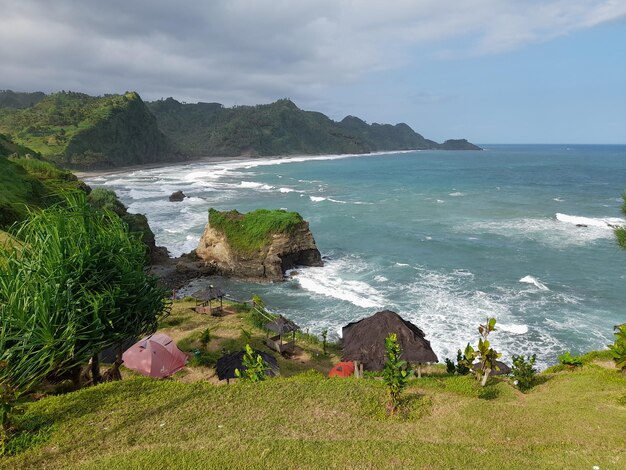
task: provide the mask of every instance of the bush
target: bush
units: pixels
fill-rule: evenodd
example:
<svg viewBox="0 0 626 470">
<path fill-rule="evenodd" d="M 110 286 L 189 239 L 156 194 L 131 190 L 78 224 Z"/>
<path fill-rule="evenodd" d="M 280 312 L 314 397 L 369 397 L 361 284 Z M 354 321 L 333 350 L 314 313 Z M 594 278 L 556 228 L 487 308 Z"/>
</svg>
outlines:
<svg viewBox="0 0 626 470">
<path fill-rule="evenodd" d="M 514 384 L 523 392 L 528 390 L 534 386 L 536 377 L 537 370 L 533 367 L 536 360 L 536 353 L 526 359 L 523 356 L 513 355 L 512 359 L 513 363 L 511 374 L 515 380 Z"/>
<path fill-rule="evenodd" d="M 583 365 L 582 357 L 578 356 L 572 356 L 568 350 L 565 353 L 558 357 L 560 363 L 571 368 L 581 366 Z"/>
<path fill-rule="evenodd" d="M 403 391 L 407 385 L 408 379 L 413 376 L 413 371 L 408 371 L 407 365 L 406 361 L 401 361 L 401 350 L 396 334 L 390 333 L 385 340 L 386 355 L 386 361 L 383 372 L 383 380 L 387 389 L 389 400 L 387 406 L 388 414 L 394 414 L 400 403 L 400 399 Z"/>
<path fill-rule="evenodd" d="M 254 355 L 254 351 L 249 344 L 246 344 L 245 349 L 245 354 L 242 361 L 244 367 L 243 370 L 235 369 L 235 375 L 239 378 L 245 381 L 256 382 L 263 381 L 267 376 L 268 364 L 263 359 L 261 355 Z"/>
<path fill-rule="evenodd" d="M 614 333 L 615 339 L 616 337 L 614 344 L 608 346 L 612 357 L 615 363 L 617 368 L 622 370 L 622 373 L 626 374 L 626 324 L 623 324 L 616 327 L 616 332 Z"/>
</svg>

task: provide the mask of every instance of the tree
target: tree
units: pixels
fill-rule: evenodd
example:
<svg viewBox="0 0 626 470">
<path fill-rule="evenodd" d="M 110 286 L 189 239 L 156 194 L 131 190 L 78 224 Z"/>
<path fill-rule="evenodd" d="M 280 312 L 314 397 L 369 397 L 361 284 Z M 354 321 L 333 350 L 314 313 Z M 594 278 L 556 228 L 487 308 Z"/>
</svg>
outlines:
<svg viewBox="0 0 626 470">
<path fill-rule="evenodd" d="M 480 382 L 481 386 L 485 386 L 492 371 L 499 370 L 496 360 L 502 355 L 492 348 L 488 338 L 489 333 L 495 331 L 496 319 L 489 317 L 485 325 L 479 325 L 479 332 L 481 336 L 478 343 L 478 349 L 476 350 L 468 343 L 465 350 L 463 364 L 464 366 L 473 370 L 477 378 Z M 474 366 L 473 361 L 478 358 L 478 366 Z"/>
<path fill-rule="evenodd" d="M 615 327 L 615 340 L 614 344 L 608 346 L 609 349 L 617 368 L 621 370 L 624 375 L 626 375 L 626 323 Z"/>
<path fill-rule="evenodd" d="M 388 413 L 394 414 L 400 403 L 400 398 L 408 383 L 408 379 L 413 376 L 413 371 L 408 369 L 406 361 L 401 361 L 401 349 L 395 333 L 391 333 L 385 338 L 386 360 L 383 372 L 383 379 L 387 389 L 389 398 L 388 405 Z"/>
<path fill-rule="evenodd" d="M 269 367 L 260 354 L 255 355 L 253 350 L 249 344 L 246 344 L 245 349 L 245 353 L 242 360 L 242 365 L 245 367 L 240 371 L 239 369 L 235 369 L 235 375 L 239 378 L 245 381 L 256 382 L 263 381 L 267 376 L 267 371 Z"/>
<path fill-rule="evenodd" d="M 29 218 L 13 235 L 23 243 L 18 247 L 0 246 L 0 361 L 7 365 L 0 369 L 0 382 L 21 394 L 49 375 L 61 376 L 71 371 L 76 387 L 80 386 L 80 369 L 91 357 L 97 365 L 97 354 L 102 350 L 128 339 L 152 333 L 156 330 L 159 318 L 167 312 L 169 306 L 165 291 L 157 285 L 156 279 L 144 272 L 145 246 L 135 237 L 129 235 L 127 226 L 113 213 L 96 209 L 89 205 L 84 194 L 67 195 L 65 202 L 39 212 L 32 212 Z"/>
<path fill-rule="evenodd" d="M 619 227 L 615 229 L 615 234 L 619 245 L 624 249 L 626 249 L 626 227 Z M 626 214 L 626 194 L 623 195 L 624 203 L 622 207 L 622 211 Z"/>
</svg>

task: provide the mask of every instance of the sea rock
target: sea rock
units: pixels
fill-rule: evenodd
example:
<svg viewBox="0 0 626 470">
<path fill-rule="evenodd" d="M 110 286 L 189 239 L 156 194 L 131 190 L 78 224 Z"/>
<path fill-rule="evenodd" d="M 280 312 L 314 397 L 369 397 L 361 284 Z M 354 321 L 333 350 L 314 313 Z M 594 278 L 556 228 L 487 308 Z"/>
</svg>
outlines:
<svg viewBox="0 0 626 470">
<path fill-rule="evenodd" d="M 321 256 L 307 222 L 303 220 L 288 231 L 270 234 L 266 242 L 259 249 L 252 252 L 247 252 L 233 249 L 227 237 L 223 231 L 212 227 L 210 221 L 206 226 L 196 251 L 196 255 L 205 262 L 217 267 L 222 274 L 230 276 L 263 282 L 283 280 L 285 271 L 300 266 L 324 266 Z"/>
<path fill-rule="evenodd" d="M 172 202 L 179 202 L 183 201 L 186 196 L 183 192 L 179 190 L 173 193 L 169 196 L 169 201 Z"/>
</svg>

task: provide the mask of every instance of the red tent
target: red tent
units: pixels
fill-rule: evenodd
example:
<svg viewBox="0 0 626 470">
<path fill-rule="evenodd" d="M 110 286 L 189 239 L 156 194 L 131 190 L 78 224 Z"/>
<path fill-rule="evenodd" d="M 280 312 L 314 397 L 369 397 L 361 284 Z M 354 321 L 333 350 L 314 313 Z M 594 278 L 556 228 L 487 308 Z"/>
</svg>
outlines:
<svg viewBox="0 0 626 470">
<path fill-rule="evenodd" d="M 354 373 L 354 366 L 353 362 L 340 362 L 334 366 L 329 372 L 328 377 L 351 377 Z"/>
<path fill-rule="evenodd" d="M 122 359 L 126 367 L 146 376 L 162 378 L 170 376 L 185 366 L 188 358 L 186 354 L 179 350 L 173 340 L 168 336 L 164 334 L 157 334 L 144 338 L 136 343 L 123 353 Z"/>
</svg>

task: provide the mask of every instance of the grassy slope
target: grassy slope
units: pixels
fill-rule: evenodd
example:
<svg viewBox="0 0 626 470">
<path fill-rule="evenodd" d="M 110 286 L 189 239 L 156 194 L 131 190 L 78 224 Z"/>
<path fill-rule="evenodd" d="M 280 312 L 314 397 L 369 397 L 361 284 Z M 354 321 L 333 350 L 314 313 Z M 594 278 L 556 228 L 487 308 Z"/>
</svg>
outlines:
<svg viewBox="0 0 626 470">
<path fill-rule="evenodd" d="M 302 223 L 303 219 L 298 213 L 281 210 L 273 210 L 259 209 L 245 214 L 241 214 L 235 210 L 226 212 L 221 212 L 211 208 L 209 212 L 209 223 L 212 228 L 225 234 L 230 246 L 234 251 L 242 253 L 253 253 L 271 241 L 271 235 L 278 233 L 289 233 Z"/>
<path fill-rule="evenodd" d="M 160 381 L 135 377 L 65 395 L 47 398 L 30 405 L 22 420 L 25 426 L 40 427 L 47 440 L 25 452 L 0 462 L 7 468 L 263 468 L 279 466 L 283 468 L 576 468 L 623 468 L 626 463 L 623 434 L 626 417 L 626 379 L 606 361 L 606 354 L 594 354 L 598 363 L 589 363 L 580 370 L 541 374 L 542 384 L 523 396 L 504 379 L 482 391 L 470 377 L 450 377 L 441 373 L 411 382 L 404 417 L 384 418 L 381 404 L 386 396 L 380 380 L 327 379 L 316 373 L 297 374 L 308 366 L 328 371 L 330 362 L 279 359 L 284 377 L 257 384 L 239 383 L 221 387 L 205 381 L 183 383 L 195 373 L 180 374 L 177 380 Z M 259 346 L 264 335 L 234 314 L 220 319 L 193 313 L 190 302 L 177 303 L 172 316 L 163 323 L 164 330 L 189 347 L 197 346 L 190 339 L 207 326 L 214 327 L 213 349 L 243 343 L 238 330 L 243 325 L 254 333 L 253 345 Z M 301 339 L 301 346 L 310 352 L 320 347 Z M 211 375 L 210 369 L 198 368 L 204 379 Z"/>
</svg>

